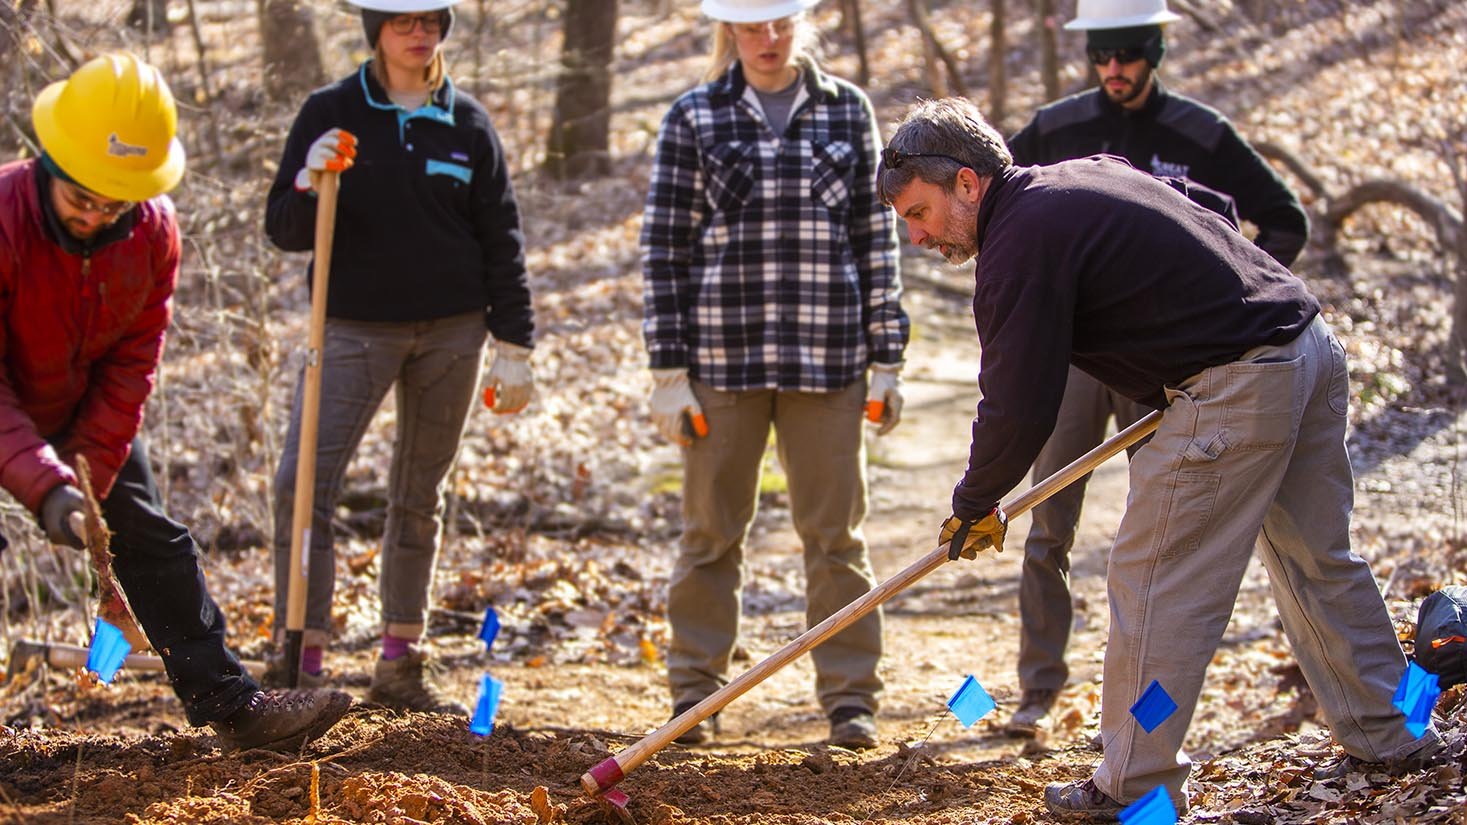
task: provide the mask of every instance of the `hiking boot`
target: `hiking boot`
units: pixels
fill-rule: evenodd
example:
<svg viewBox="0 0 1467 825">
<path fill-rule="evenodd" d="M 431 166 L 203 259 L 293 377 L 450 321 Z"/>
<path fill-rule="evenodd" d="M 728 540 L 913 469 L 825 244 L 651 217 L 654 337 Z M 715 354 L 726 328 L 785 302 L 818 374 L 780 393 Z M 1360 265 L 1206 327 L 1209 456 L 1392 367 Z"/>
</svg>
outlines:
<svg viewBox="0 0 1467 825">
<path fill-rule="evenodd" d="M 1044 795 L 1046 805 L 1051 813 L 1068 820 L 1112 821 L 1117 819 L 1124 806 L 1098 789 L 1092 779 L 1068 783 L 1051 783 L 1046 787 Z"/>
<path fill-rule="evenodd" d="M 264 661 L 266 668 L 259 681 L 262 687 L 271 688 L 289 688 L 284 650 L 274 649 L 265 654 Z M 325 686 L 326 680 L 324 673 L 311 673 L 303 670 L 299 671 L 298 683 L 296 687 L 306 689 L 320 688 Z"/>
<path fill-rule="evenodd" d="M 244 706 L 225 719 L 211 723 L 222 745 L 229 750 L 265 749 L 283 751 L 295 750 L 329 730 L 347 711 L 353 701 L 348 693 L 334 690 L 273 690 L 256 692 Z"/>
<path fill-rule="evenodd" d="M 718 713 L 715 713 L 697 724 L 673 740 L 677 744 L 685 746 L 694 746 L 708 743 L 719 730 Z M 672 715 L 674 719 L 696 706 L 699 702 L 684 702 L 676 705 Z"/>
<path fill-rule="evenodd" d="M 426 653 L 414 647 L 402 656 L 394 659 L 378 659 L 368 693 L 368 701 L 396 709 L 467 716 L 469 712 L 467 707 L 451 698 L 437 683 L 439 669 Z"/>
<path fill-rule="evenodd" d="M 1403 758 L 1386 762 L 1369 762 L 1347 754 L 1334 761 L 1326 763 L 1315 768 L 1312 775 L 1316 782 L 1342 778 L 1352 773 L 1383 773 L 1397 776 L 1418 772 L 1435 765 L 1445 750 L 1445 744 L 1439 738 Z"/>
<path fill-rule="evenodd" d="M 1023 692 L 1020 705 L 1005 728 L 1005 732 L 1012 736 L 1024 738 L 1034 738 L 1037 734 L 1040 720 L 1046 717 L 1054 705 L 1058 696 L 1058 690 L 1036 689 L 1028 689 Z"/>
<path fill-rule="evenodd" d="M 872 712 L 861 707 L 848 706 L 836 708 L 830 715 L 830 734 L 827 741 L 829 745 L 850 750 L 865 750 L 877 747 L 878 743 L 876 718 Z"/>
</svg>

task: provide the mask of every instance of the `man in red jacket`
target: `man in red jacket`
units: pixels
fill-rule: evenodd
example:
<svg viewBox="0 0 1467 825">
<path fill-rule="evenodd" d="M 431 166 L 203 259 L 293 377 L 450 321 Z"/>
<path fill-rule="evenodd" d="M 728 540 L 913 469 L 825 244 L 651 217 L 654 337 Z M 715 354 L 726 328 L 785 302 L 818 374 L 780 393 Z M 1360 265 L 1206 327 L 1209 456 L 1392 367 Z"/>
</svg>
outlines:
<svg viewBox="0 0 1467 825">
<path fill-rule="evenodd" d="M 225 620 L 205 587 L 197 547 L 187 529 L 165 515 L 139 431 L 161 353 L 179 267 L 180 241 L 172 204 L 165 194 L 184 174 L 184 152 L 176 136 L 176 107 L 158 70 L 125 53 L 96 58 L 40 93 L 33 108 L 33 122 L 44 153 L 39 159 L 0 165 L 0 464 L 0 485 L 32 511 L 51 542 L 80 549 L 84 544 L 69 523 L 85 502 L 73 466 L 84 456 L 90 468 L 91 486 L 113 535 L 114 572 L 152 646 L 159 652 L 191 724 L 212 726 L 226 747 L 291 749 L 325 732 L 343 715 L 352 700 L 338 691 L 262 692 L 225 645 Z"/>
</svg>

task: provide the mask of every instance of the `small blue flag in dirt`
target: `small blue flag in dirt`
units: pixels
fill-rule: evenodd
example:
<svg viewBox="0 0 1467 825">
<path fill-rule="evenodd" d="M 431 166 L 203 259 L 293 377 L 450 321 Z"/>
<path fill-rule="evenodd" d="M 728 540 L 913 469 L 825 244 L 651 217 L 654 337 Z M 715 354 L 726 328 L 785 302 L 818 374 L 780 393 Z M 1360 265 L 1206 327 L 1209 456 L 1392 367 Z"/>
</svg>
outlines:
<svg viewBox="0 0 1467 825">
<path fill-rule="evenodd" d="M 1426 671 L 1414 662 L 1410 662 L 1405 672 L 1393 698 L 1393 703 L 1407 718 L 1404 726 L 1416 737 L 1420 738 L 1430 724 L 1432 712 L 1440 694 L 1439 677 Z"/>
<path fill-rule="evenodd" d="M 500 628 L 499 616 L 491 604 L 486 611 L 479 635 L 486 645 L 486 652 L 491 648 L 494 641 Z"/>
<path fill-rule="evenodd" d="M 480 690 L 470 728 L 473 733 L 483 736 L 491 734 L 494 728 L 494 721 L 504 684 L 487 673 L 482 677 Z"/>
<path fill-rule="evenodd" d="M 1171 799 L 1164 786 L 1158 786 L 1124 809 L 1118 815 L 1121 822 L 1127 825 L 1174 825 L 1179 819 Z"/>
<path fill-rule="evenodd" d="M 1153 680 L 1137 702 L 1129 710 L 1147 733 L 1151 732 L 1169 717 L 1179 707 L 1157 681 Z"/>
<path fill-rule="evenodd" d="M 972 675 L 968 675 L 958 690 L 946 703 L 949 708 L 965 728 L 970 727 L 996 707 L 994 700 Z"/>
<path fill-rule="evenodd" d="M 86 664 L 86 669 L 96 674 L 101 682 L 109 684 L 131 651 L 131 647 L 120 629 L 98 617 Z"/>
</svg>

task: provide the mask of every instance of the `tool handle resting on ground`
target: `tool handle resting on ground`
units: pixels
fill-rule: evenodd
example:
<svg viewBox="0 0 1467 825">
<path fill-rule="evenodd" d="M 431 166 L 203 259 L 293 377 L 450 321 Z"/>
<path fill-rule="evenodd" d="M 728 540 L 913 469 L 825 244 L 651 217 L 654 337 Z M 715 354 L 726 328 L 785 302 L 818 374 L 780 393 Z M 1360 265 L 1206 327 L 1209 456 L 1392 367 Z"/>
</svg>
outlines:
<svg viewBox="0 0 1467 825">
<path fill-rule="evenodd" d="M 289 569 L 284 657 L 287 685 L 292 688 L 298 686 L 304 635 L 305 609 L 307 595 L 306 564 L 313 510 L 325 319 L 339 180 L 339 172 L 321 172 L 316 182 L 317 202 L 311 294 L 312 300 L 307 358 L 304 370 L 302 404 L 295 479 Z"/>
<path fill-rule="evenodd" d="M 674 740 L 783 667 L 864 616 L 896 594 L 949 561 L 947 546 L 940 546 L 923 558 L 838 611 L 688 710 L 614 756 L 603 761 L 581 776 L 581 784 L 586 793 L 593 797 L 610 789 L 626 775 Z M 1156 410 L 1003 506 L 1003 510 L 1012 517 L 1024 513 L 1089 472 L 1109 458 L 1133 445 L 1155 430 L 1163 414 Z"/>
<path fill-rule="evenodd" d="M 42 664 L 64 669 L 73 669 L 86 666 L 90 649 L 78 646 L 21 639 L 14 642 L 10 650 L 9 661 L 6 673 L 7 682 L 11 682 L 30 668 Z M 165 672 L 165 668 L 161 657 L 132 652 L 125 659 L 123 667 L 135 671 Z M 266 667 L 264 662 L 249 660 L 240 660 L 241 665 L 256 679 L 263 677 Z"/>
</svg>

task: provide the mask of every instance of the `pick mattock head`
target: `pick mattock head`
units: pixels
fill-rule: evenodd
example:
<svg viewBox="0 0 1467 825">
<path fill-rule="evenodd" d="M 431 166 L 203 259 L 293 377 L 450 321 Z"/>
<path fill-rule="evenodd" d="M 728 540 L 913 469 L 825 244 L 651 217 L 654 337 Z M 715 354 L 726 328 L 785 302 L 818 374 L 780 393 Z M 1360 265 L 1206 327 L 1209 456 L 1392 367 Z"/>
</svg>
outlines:
<svg viewBox="0 0 1467 825">
<path fill-rule="evenodd" d="M 636 821 L 629 809 L 629 796 L 618 789 L 611 789 L 595 797 L 602 810 L 609 816 L 627 825 L 636 825 Z"/>
<path fill-rule="evenodd" d="M 44 643 L 27 640 L 18 640 L 11 646 L 6 674 L 6 684 L 13 684 L 17 678 L 21 677 L 33 672 L 46 663 L 46 647 Z"/>
</svg>

